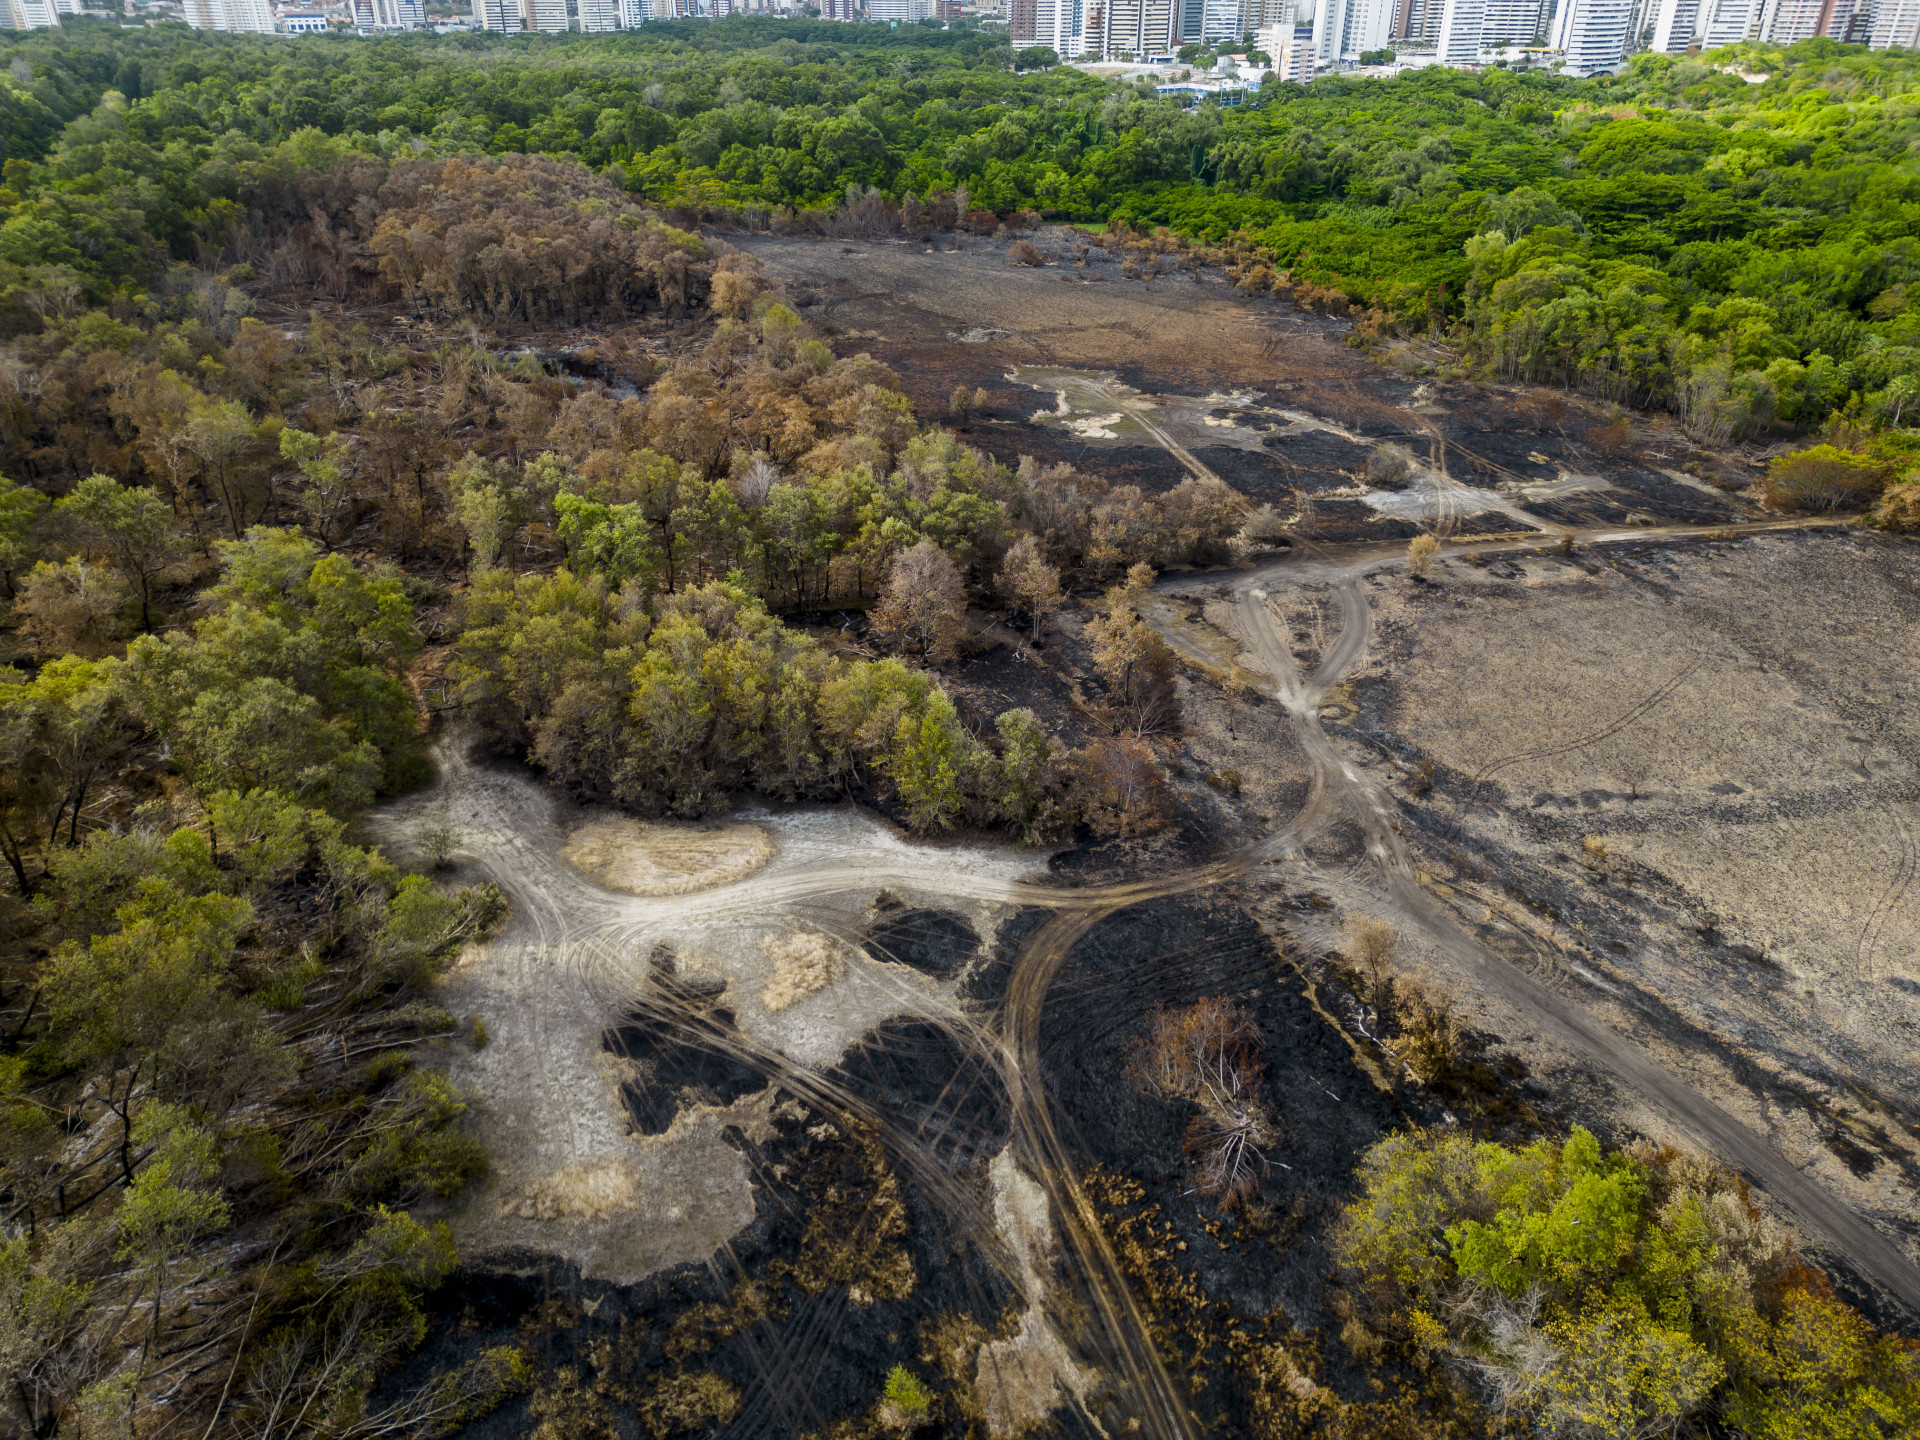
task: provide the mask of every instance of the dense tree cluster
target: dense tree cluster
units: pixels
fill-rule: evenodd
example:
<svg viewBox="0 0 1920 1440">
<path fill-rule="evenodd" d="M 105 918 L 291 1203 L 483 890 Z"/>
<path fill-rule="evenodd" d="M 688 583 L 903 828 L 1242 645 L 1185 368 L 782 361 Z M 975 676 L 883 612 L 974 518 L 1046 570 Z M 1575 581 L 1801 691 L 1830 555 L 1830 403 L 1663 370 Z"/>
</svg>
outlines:
<svg viewBox="0 0 1920 1440">
<path fill-rule="evenodd" d="M 1220 261 L 1241 285 L 1340 313 L 1370 303 L 1360 333 L 1441 321 L 1495 369 L 1678 408 L 1706 436 L 1844 418 L 1768 478 L 1778 505 L 1878 505 L 1885 523 L 1920 529 L 1920 482 L 1911 481 L 1907 112 L 1888 99 L 1914 62 L 1810 44 L 1758 86 L 1662 59 L 1609 86 L 1495 72 L 1281 90 L 1231 117 L 1068 72 L 1017 73 L 981 33 L 740 20 L 576 41 L 429 40 L 274 42 L 81 22 L 15 43 L 0 92 L 0 578 L 14 623 L 0 680 L 0 851 L 7 861 L 0 1054 L 0 1367 L 18 1428 L 40 1435 L 138 1432 L 160 1402 L 258 1434 L 444 1434 L 523 1383 L 517 1351 L 492 1349 L 369 1406 L 374 1380 L 425 1333 L 421 1299 L 456 1263 L 446 1231 L 413 1212 L 458 1193 L 486 1163 L 422 1039 L 485 1041 L 431 1004 L 426 986 L 460 944 L 498 919 L 498 896 L 403 873 L 347 829 L 369 802 L 421 782 L 431 710 L 584 798 L 658 815 L 708 815 L 739 799 L 865 798 L 920 832 L 979 825 L 1036 843 L 1071 831 L 1130 840 L 1166 823 L 1180 716 L 1173 655 L 1140 613 L 1155 567 L 1227 561 L 1261 524 L 1223 484 L 1193 478 L 1158 496 L 1065 467 L 1003 464 L 917 416 L 884 365 L 835 352 L 774 294 L 751 258 L 689 228 L 702 212 L 799 227 L 991 227 L 1020 210 L 1107 221 L 1133 275 Z M 1377 1153 L 1347 1251 L 1388 1328 L 1500 1370 L 1509 1334 L 1557 1365 L 1513 1390 L 1514 1405 L 1551 1420 L 1626 1375 L 1622 1425 L 1714 1412 L 1758 1435 L 1819 1434 L 1779 1418 L 1800 1373 L 1839 1417 L 1908 1413 L 1911 1363 L 1759 1242 L 1751 1215 L 1665 1161 L 1407 1143 Z M 1159 1017 L 1150 1089 L 1201 1113 L 1190 1138 L 1198 1180 L 1230 1200 L 1273 1138 L 1244 1021 L 1229 1008 Z M 976 707 L 945 671 L 972 648 L 999 606 L 1049 655 L 1078 647 L 1071 744 L 1027 708 Z M 1641 1267 L 1513 1269 L 1555 1205 L 1598 1184 Z M 1465 1176 L 1442 1206 L 1392 1178 L 1404 1158 L 1421 1175 Z M 1685 1185 L 1709 1229 L 1673 1283 L 1653 1278 L 1697 1231 Z M 565 330 L 564 364 L 500 339 Z M 1442 1228 L 1403 1245 L 1402 1200 Z M 731 1414 L 715 1395 L 685 1397 L 699 1423 Z M 1469 1323 L 1435 1340 L 1442 1300 Z M 437 863 L 458 837 L 422 837 Z"/>
<path fill-rule="evenodd" d="M 1912 58 L 1811 40 L 1785 51 L 1731 48 L 1718 63 L 1643 54 L 1624 76 L 1582 82 L 1500 69 L 1273 86 L 1242 110 L 1184 109 L 1149 92 L 1061 69 L 1017 72 L 987 35 L 914 28 L 890 34 L 748 19 L 514 48 L 512 65 L 488 39 L 274 42 L 80 27 L 24 40 L 3 97 L 9 167 L 0 245 L 20 326 L 79 287 L 97 303 L 114 284 L 148 288 L 167 262 L 278 249 L 316 274 L 352 269 L 371 240 L 389 279 L 415 295 L 541 315 L 561 301 L 542 273 L 578 257 L 589 304 L 612 284 L 593 235 L 641 257 L 620 281 L 675 292 L 678 244 L 666 233 L 614 236 L 618 215 L 585 206 L 550 257 L 495 230 L 519 216 L 509 195 L 499 218 L 452 215 L 414 194 L 374 240 L 363 204 L 390 160 L 533 152 L 577 156 L 658 204 L 817 224 L 839 205 L 848 223 L 920 226 L 1038 210 L 1125 226 L 1162 223 L 1213 244 L 1230 239 L 1283 289 L 1376 307 L 1394 324 L 1453 324 L 1477 358 L 1505 373 L 1683 411 L 1704 437 L 1813 424 L 1858 396 L 1875 406 L 1916 369 L 1908 296 L 1913 285 Z"/>
<path fill-rule="evenodd" d="M 1362 1195 L 1347 1209 L 1337 1244 L 1349 1281 L 1368 1306 L 1366 1322 L 1459 1365 L 1490 1389 L 1499 1408 L 1550 1435 L 1602 1437 L 1680 1433 L 1714 1420 L 1757 1440 L 1905 1434 L 1920 1424 L 1920 1348 L 1876 1333 L 1797 1254 L 1781 1231 L 1761 1215 L 1737 1180 L 1695 1159 L 1650 1147 L 1606 1154 L 1590 1134 L 1577 1128 L 1565 1142 L 1541 1140 L 1518 1150 L 1454 1133 L 1403 1132 L 1380 1143 L 1361 1162 Z"/>
</svg>

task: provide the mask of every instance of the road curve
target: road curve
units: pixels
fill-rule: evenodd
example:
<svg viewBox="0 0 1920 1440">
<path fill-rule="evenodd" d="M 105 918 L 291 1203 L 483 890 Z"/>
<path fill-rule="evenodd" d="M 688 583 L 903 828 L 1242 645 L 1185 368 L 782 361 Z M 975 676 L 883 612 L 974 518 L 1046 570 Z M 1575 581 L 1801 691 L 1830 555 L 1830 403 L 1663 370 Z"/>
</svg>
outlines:
<svg viewBox="0 0 1920 1440">
<path fill-rule="evenodd" d="M 1920 1316 L 1920 1268 L 1893 1243 L 1822 1185 L 1793 1166 L 1773 1145 L 1629 1040 L 1595 1018 L 1573 999 L 1546 986 L 1467 934 L 1450 910 L 1417 882 L 1404 839 L 1392 823 L 1394 806 L 1371 775 L 1343 760 L 1317 719 L 1320 698 L 1356 664 L 1371 631 L 1371 612 L 1356 571 L 1338 585 L 1343 627 L 1314 676 L 1303 682 L 1265 600 L 1262 582 L 1244 581 L 1236 615 L 1249 651 L 1270 676 L 1273 695 L 1287 710 L 1295 733 L 1315 768 L 1306 810 L 1337 803 L 1365 832 L 1367 854 L 1377 864 L 1386 894 L 1402 920 L 1414 926 L 1485 989 L 1537 1024 L 1568 1050 L 1639 1094 L 1706 1149 L 1749 1178 L 1792 1214 L 1808 1237 L 1839 1255 L 1860 1277 Z"/>
</svg>

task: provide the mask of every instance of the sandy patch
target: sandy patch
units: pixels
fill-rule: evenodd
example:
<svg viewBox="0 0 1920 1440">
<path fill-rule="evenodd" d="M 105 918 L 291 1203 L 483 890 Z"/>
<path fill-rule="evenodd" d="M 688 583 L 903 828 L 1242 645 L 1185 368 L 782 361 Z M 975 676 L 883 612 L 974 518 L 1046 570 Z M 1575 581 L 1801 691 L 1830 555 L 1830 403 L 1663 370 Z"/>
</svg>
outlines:
<svg viewBox="0 0 1920 1440">
<path fill-rule="evenodd" d="M 632 1164 L 623 1159 L 570 1165 L 526 1187 L 522 1193 L 502 1200 L 502 1212 L 526 1219 L 551 1220 L 567 1218 L 602 1219 L 612 1214 L 635 1209 L 639 1180 Z"/>
<path fill-rule="evenodd" d="M 817 932 L 806 931 L 765 937 L 760 946 L 774 965 L 773 973 L 760 992 L 760 1001 L 767 1011 L 777 1013 L 831 985 L 846 973 L 846 961 L 838 946 L 831 938 Z"/>
<path fill-rule="evenodd" d="M 989 1433 L 997 1438 L 1030 1432 L 1070 1397 L 1085 1402 L 1096 1377 L 1075 1362 L 1045 1313 L 1048 1279 L 1055 1262 L 1055 1239 L 1047 1197 L 1041 1187 L 1017 1165 L 1008 1146 L 989 1165 L 995 1224 L 1013 1259 L 1012 1279 L 1028 1305 L 1013 1336 L 985 1345 L 979 1353 L 976 1386 Z"/>
<path fill-rule="evenodd" d="M 605 888 L 651 897 L 687 894 L 738 881 L 763 867 L 775 854 L 772 839 L 762 827 L 745 823 L 703 828 L 657 824 L 622 818 L 594 820 L 574 831 L 560 857 Z"/>
</svg>

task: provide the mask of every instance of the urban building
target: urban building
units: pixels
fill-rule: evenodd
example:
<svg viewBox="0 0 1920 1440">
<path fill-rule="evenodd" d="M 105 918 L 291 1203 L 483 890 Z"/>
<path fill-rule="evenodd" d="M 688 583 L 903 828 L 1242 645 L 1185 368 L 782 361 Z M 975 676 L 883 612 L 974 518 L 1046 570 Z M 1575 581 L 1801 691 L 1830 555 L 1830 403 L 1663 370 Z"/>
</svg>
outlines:
<svg viewBox="0 0 1920 1440">
<path fill-rule="evenodd" d="M 1170 54 L 1179 47 L 1175 41 L 1175 0 L 1106 0 L 1106 55 L 1113 56 L 1125 55 L 1143 59 L 1151 56 Z M 1013 9 L 1016 13 L 1020 5 L 1032 0 L 1013 0 Z"/>
<path fill-rule="evenodd" d="M 277 19 L 281 32 L 290 35 L 324 33 L 331 27 L 326 15 L 316 11 L 283 11 Z"/>
<path fill-rule="evenodd" d="M 1327 65 L 1343 60 L 1355 60 L 1363 52 L 1387 48 L 1398 8 L 1398 0 L 1320 0 L 1315 9 L 1314 28 L 1317 65 Z"/>
<path fill-rule="evenodd" d="M 1616 72 L 1622 67 L 1628 48 L 1634 0 L 1561 0 L 1554 21 L 1551 47 L 1563 54 L 1563 73 L 1577 78 Z"/>
<path fill-rule="evenodd" d="M 519 0 L 472 0 L 472 15 L 475 25 L 486 31 L 516 33 L 523 28 Z"/>
<path fill-rule="evenodd" d="M 1701 0 L 1660 0 L 1649 48 L 1655 52 L 1669 54 L 1684 54 L 1694 45 L 1700 16 Z"/>
<path fill-rule="evenodd" d="M 1014 50 L 1039 47 L 1051 49 L 1064 59 L 1076 59 L 1086 51 L 1085 34 L 1086 0 L 1015 0 L 1010 9 L 1010 43 Z M 868 19 L 881 18 L 876 7 L 901 0 L 868 0 Z"/>
<path fill-rule="evenodd" d="M 1703 50 L 1741 42 L 1756 37 L 1761 17 L 1762 0 L 1704 0 L 1700 42 Z"/>
<path fill-rule="evenodd" d="M 543 33 L 566 33 L 571 27 L 567 7 L 567 0 L 520 0 L 524 31 Z"/>
<path fill-rule="evenodd" d="M 28 30 L 60 27 L 59 10 L 53 0 L 4 0 L 4 5 L 0 7 L 0 18 L 4 18 L 9 29 Z"/>
<path fill-rule="evenodd" d="M 266 0 L 184 0 L 184 20 L 195 29 L 236 33 L 275 33 L 275 20 Z"/>
<path fill-rule="evenodd" d="M 1875 49 L 1885 49 L 1897 46 L 1911 49 L 1920 48 L 1920 0 L 1878 0 L 1871 14 L 1868 43 Z"/>
<path fill-rule="evenodd" d="M 1541 40 L 1546 19 L 1544 0 L 1485 0 L 1481 30 L 1483 47 L 1495 47 L 1513 44 L 1529 45 Z"/>
<path fill-rule="evenodd" d="M 620 0 L 577 0 L 578 29 L 584 33 L 610 33 L 622 28 L 622 17 Z"/>
<path fill-rule="evenodd" d="M 866 18 L 871 21 L 886 23 L 909 23 L 933 17 L 933 0 L 868 0 Z M 727 0 L 715 0 L 715 3 L 727 3 Z M 1047 0 L 1042 0 L 1043 8 Z"/>
<path fill-rule="evenodd" d="M 1248 31 L 1241 0 L 1204 0 L 1204 7 L 1201 38 L 1203 43 L 1236 42 L 1242 39 Z"/>
<path fill-rule="evenodd" d="M 1260 28 L 1255 33 L 1257 46 L 1269 55 L 1276 78 L 1284 82 L 1306 84 L 1312 81 L 1315 68 L 1312 23 L 1300 24 L 1289 18 Z"/>
<path fill-rule="evenodd" d="M 1425 44 L 1437 44 L 1439 30 L 1444 14 L 1444 0 L 1398 0 L 1390 38 L 1395 41 L 1407 41 Z"/>
<path fill-rule="evenodd" d="M 1487 0 L 1444 0 L 1442 15 L 1436 46 L 1436 64 L 1454 68 L 1476 66 L 1479 62 Z"/>
</svg>

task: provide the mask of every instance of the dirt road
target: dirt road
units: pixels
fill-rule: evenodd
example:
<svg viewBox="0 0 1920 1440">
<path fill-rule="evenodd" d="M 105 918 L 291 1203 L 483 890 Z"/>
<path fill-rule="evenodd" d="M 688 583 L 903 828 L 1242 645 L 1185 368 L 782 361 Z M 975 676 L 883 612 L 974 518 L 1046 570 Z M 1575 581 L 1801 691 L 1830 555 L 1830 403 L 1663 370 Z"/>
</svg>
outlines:
<svg viewBox="0 0 1920 1440">
<path fill-rule="evenodd" d="M 1327 690 L 1344 678 L 1364 652 L 1372 615 L 1358 574 L 1349 566 L 1338 582 L 1342 628 L 1312 677 L 1302 677 L 1266 603 L 1275 572 L 1241 582 L 1238 616 L 1248 650 L 1267 677 L 1314 769 L 1309 798 L 1293 824 L 1261 846 L 1269 856 L 1297 846 L 1309 831 L 1344 815 L 1363 828 L 1381 899 L 1491 993 L 1543 1028 L 1565 1049 L 1626 1085 L 1720 1160 L 1742 1173 L 1791 1213 L 1812 1242 L 1828 1250 L 1912 1313 L 1920 1313 L 1920 1271 L 1900 1249 L 1819 1184 L 1805 1177 L 1770 1144 L 1631 1042 L 1596 1021 L 1570 996 L 1553 990 L 1476 941 L 1442 902 L 1418 883 L 1405 842 L 1393 823 L 1394 805 L 1371 773 L 1346 761 L 1321 727 L 1317 712 Z"/>
</svg>

